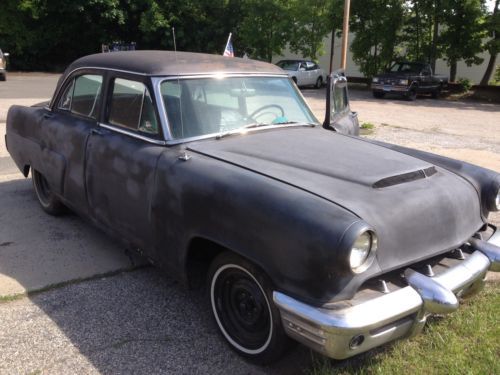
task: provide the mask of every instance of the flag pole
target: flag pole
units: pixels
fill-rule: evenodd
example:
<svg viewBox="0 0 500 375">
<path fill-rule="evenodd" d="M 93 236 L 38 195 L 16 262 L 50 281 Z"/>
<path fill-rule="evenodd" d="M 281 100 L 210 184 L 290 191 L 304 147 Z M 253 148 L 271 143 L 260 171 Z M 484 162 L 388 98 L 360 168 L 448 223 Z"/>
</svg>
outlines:
<svg viewBox="0 0 500 375">
<path fill-rule="evenodd" d="M 223 55 L 226 50 L 230 42 L 232 35 L 232 33 L 229 33 L 228 39 L 225 47 L 223 53 Z"/>
</svg>

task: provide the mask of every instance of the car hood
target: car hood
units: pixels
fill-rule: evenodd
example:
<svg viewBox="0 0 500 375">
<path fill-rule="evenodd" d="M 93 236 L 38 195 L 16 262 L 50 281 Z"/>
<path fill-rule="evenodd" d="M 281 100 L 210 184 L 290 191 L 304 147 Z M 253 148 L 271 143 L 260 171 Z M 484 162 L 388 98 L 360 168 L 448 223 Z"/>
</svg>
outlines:
<svg viewBox="0 0 500 375">
<path fill-rule="evenodd" d="M 470 183 L 453 173 L 416 158 L 365 141 L 360 138 L 346 136 L 319 128 L 290 128 L 271 131 L 258 131 L 250 134 L 190 144 L 189 150 L 235 165 L 283 182 L 303 191 L 313 194 L 342 207 L 365 221 L 375 229 L 379 237 L 379 248 L 378 263 L 383 270 L 394 268 L 450 250 L 460 245 L 484 224 L 481 219 L 479 199 L 476 191 Z"/>
</svg>

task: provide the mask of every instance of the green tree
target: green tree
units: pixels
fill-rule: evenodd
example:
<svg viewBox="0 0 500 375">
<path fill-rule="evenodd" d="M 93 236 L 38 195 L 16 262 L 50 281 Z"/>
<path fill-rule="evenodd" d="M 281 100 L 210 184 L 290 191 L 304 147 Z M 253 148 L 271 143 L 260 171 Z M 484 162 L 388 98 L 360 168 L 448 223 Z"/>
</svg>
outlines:
<svg viewBox="0 0 500 375">
<path fill-rule="evenodd" d="M 291 13 L 291 4 L 286 0 L 246 0 L 243 2 L 242 13 L 243 17 L 239 25 L 238 30 L 237 37 L 241 45 L 253 58 L 265 60 L 271 62 L 273 55 L 280 55 L 290 39 L 292 24 L 290 15 Z"/>
<path fill-rule="evenodd" d="M 485 72 L 480 82 L 481 85 L 487 85 L 490 79 L 496 64 L 497 56 L 500 51 L 500 18 L 499 5 L 500 1 L 496 0 L 493 11 L 488 17 L 486 23 L 488 33 L 490 38 L 486 44 L 485 47 L 488 51 L 490 55 L 487 67 Z"/>
<path fill-rule="evenodd" d="M 301 53 L 304 57 L 308 57 L 314 60 L 324 54 L 324 38 L 333 30 L 341 28 L 342 18 L 343 0 L 331 0 L 327 2 L 320 0 L 292 0 L 291 15 L 293 22 L 293 26 L 291 30 L 289 43 L 291 51 L 295 53 Z"/>
<path fill-rule="evenodd" d="M 443 9 L 443 30 L 439 37 L 443 48 L 444 55 L 450 68 L 450 81 L 455 81 L 457 73 L 457 63 L 462 60 L 469 66 L 482 63 L 483 59 L 478 56 L 484 49 L 482 41 L 486 36 L 486 32 L 484 16 L 486 12 L 484 0 L 446 0 Z"/>
<path fill-rule="evenodd" d="M 403 12 L 404 0 L 353 0 L 351 7 L 351 31 L 356 34 L 351 45 L 351 50 L 353 53 L 353 59 L 360 68 L 360 70 L 366 77 L 371 78 L 383 68 L 387 68 L 390 64 L 399 54 L 398 47 L 400 40 L 401 31 L 403 24 Z"/>
</svg>

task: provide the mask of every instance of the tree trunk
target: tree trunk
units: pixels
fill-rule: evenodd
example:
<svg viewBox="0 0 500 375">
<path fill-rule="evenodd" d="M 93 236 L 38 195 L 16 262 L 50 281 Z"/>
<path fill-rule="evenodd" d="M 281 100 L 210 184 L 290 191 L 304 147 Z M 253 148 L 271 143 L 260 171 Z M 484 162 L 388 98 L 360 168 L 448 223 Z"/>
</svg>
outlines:
<svg viewBox="0 0 500 375">
<path fill-rule="evenodd" d="M 491 76 L 496 64 L 497 54 L 491 54 L 490 57 L 486 70 L 480 82 L 480 85 L 488 85 Z"/>
<path fill-rule="evenodd" d="M 452 60 L 451 62 L 450 60 L 450 78 L 449 76 L 450 82 L 454 82 L 456 81 L 457 69 L 457 62 L 456 60 Z"/>
<path fill-rule="evenodd" d="M 431 43 L 431 57 L 430 62 L 433 73 L 435 73 L 436 64 L 437 56 L 437 40 L 439 36 L 439 17 L 438 17 L 440 9 L 440 0 L 435 0 L 434 5 L 434 22 L 432 39 Z"/>
<path fill-rule="evenodd" d="M 490 58 L 485 72 L 480 82 L 480 85 L 488 85 L 488 83 L 491 77 L 491 75 L 496 65 L 497 53 L 498 52 L 494 49 L 490 51 Z M 494 7 L 492 16 L 493 20 L 494 20 L 498 10 L 500 0 L 496 0 L 495 3 L 495 7 Z M 493 30 L 492 40 L 498 40 L 500 36 L 499 34 L 500 33 L 495 30 Z"/>
</svg>

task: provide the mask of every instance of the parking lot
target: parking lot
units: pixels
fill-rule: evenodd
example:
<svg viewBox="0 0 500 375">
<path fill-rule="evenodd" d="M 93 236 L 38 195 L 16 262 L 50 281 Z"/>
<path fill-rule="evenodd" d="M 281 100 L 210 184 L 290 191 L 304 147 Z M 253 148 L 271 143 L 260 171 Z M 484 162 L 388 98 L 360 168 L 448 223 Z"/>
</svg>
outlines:
<svg viewBox="0 0 500 375">
<path fill-rule="evenodd" d="M 203 290 L 189 291 L 149 265 L 138 256 L 117 245 L 83 220 L 73 215 L 58 218 L 50 217 L 41 211 L 32 191 L 30 179 L 24 179 L 9 157 L 4 144 L 5 122 L 8 106 L 15 104 L 29 105 L 50 99 L 59 75 L 41 74 L 10 74 L 7 82 L 0 82 L 0 255 L 0 373 L 62 373 L 218 373 L 251 374 L 266 373 L 289 374 L 298 373 L 310 367 L 311 355 L 307 349 L 297 346 L 281 363 L 265 368 L 252 366 L 233 353 L 224 343 L 211 319 Z M 410 102 L 395 98 L 380 100 L 372 98 L 370 91 L 351 88 L 351 108 L 359 113 L 360 124 L 370 124 L 364 136 L 462 159 L 500 172 L 500 105 L 479 102 L 438 100 L 423 98 Z M 324 90 L 304 89 L 303 94 L 320 121 L 324 116 Z M 24 293 L 30 295 L 12 300 L 9 296 Z M 493 223 L 500 225 L 499 213 L 492 216 Z"/>
</svg>

